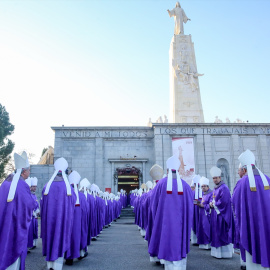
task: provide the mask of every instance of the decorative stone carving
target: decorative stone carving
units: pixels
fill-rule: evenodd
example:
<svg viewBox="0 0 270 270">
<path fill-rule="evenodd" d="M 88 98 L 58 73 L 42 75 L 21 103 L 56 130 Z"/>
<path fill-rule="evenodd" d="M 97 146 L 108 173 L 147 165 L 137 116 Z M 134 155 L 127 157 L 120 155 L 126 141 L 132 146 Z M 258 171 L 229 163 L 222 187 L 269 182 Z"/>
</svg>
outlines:
<svg viewBox="0 0 270 270">
<path fill-rule="evenodd" d="M 163 123 L 162 117 L 161 116 L 157 119 L 156 123 Z"/>
<path fill-rule="evenodd" d="M 184 11 L 181 7 L 179 2 L 176 2 L 176 5 L 174 9 L 170 10 L 169 9 L 167 10 L 170 17 L 174 17 L 175 24 L 174 33 L 175 35 L 184 34 L 184 30 L 183 23 L 187 23 L 188 20 L 190 20 L 186 15 Z"/>
<path fill-rule="evenodd" d="M 182 120 L 181 123 L 187 123 L 187 117 L 182 117 L 181 120 Z"/>
<path fill-rule="evenodd" d="M 164 123 L 168 123 L 168 119 L 166 115 L 164 115 Z"/>
<path fill-rule="evenodd" d="M 193 122 L 195 123 L 199 123 L 199 117 L 193 117 Z"/>
<path fill-rule="evenodd" d="M 151 127 L 152 126 L 152 122 L 150 117 L 147 124 L 148 127 Z"/>
<path fill-rule="evenodd" d="M 200 74 L 196 72 L 184 72 L 188 70 L 188 65 L 180 65 L 182 66 L 177 65 L 177 69 L 175 71 L 176 75 L 179 80 L 185 84 L 190 84 L 191 86 L 192 91 L 195 91 L 199 88 L 197 79 L 198 79 L 199 76 L 203 76 L 205 74 Z"/>
<path fill-rule="evenodd" d="M 217 117 L 219 116 L 216 116 L 214 123 L 222 123 L 222 120 Z"/>
<path fill-rule="evenodd" d="M 238 123 L 243 123 L 243 121 L 241 119 L 237 118 L 236 121 Z"/>
<path fill-rule="evenodd" d="M 226 121 L 226 123 L 231 123 L 231 122 L 227 116 Z"/>
<path fill-rule="evenodd" d="M 179 52 L 180 56 L 181 62 L 186 63 L 187 63 L 188 56 L 188 52 L 184 50 L 182 50 L 181 52 L 180 50 L 180 54 Z"/>
<path fill-rule="evenodd" d="M 200 74 L 196 72 L 197 73 L 190 73 L 186 74 L 188 75 L 188 83 L 191 85 L 192 91 L 196 91 L 199 88 L 198 83 L 198 79 L 197 81 L 198 76 L 202 76 L 205 74 Z"/>
<path fill-rule="evenodd" d="M 187 107 L 191 107 L 194 103 L 190 102 L 184 102 L 183 104 L 187 106 Z"/>
</svg>

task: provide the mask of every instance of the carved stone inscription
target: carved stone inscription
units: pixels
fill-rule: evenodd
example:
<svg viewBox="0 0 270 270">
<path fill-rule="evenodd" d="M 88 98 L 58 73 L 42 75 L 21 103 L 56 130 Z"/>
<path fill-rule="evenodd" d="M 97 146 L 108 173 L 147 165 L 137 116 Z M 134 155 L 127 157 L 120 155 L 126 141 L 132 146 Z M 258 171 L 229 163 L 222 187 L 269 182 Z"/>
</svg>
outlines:
<svg viewBox="0 0 270 270">
<path fill-rule="evenodd" d="M 205 128 L 199 127 L 201 128 L 186 127 L 182 126 L 184 127 L 178 127 L 156 128 L 156 134 L 166 135 L 183 134 L 191 135 L 200 134 L 209 134 L 213 135 L 217 134 L 220 135 L 224 135 L 228 134 L 231 135 L 236 134 L 234 135 L 248 134 L 252 135 L 253 134 L 270 134 L 270 128 L 266 127 L 234 127 L 212 128 Z"/>
<path fill-rule="evenodd" d="M 64 138 L 115 138 L 140 138 L 153 137 L 148 131 L 132 130 L 123 130 L 119 131 L 111 130 L 105 131 L 107 130 L 63 130 L 65 131 L 61 131 L 61 137 Z"/>
</svg>

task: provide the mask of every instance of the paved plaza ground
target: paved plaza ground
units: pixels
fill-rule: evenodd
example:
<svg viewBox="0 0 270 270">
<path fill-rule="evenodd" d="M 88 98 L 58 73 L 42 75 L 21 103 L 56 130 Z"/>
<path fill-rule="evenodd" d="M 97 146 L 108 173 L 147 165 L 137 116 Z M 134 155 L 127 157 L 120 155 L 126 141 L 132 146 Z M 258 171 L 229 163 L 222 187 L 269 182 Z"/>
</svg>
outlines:
<svg viewBox="0 0 270 270">
<path fill-rule="evenodd" d="M 70 269 L 83 270 L 104 270 L 108 269 L 113 270 L 135 270 L 139 269 L 152 270 L 159 270 L 163 269 L 163 266 L 159 266 L 154 263 L 150 263 L 147 248 L 147 242 L 141 237 L 137 227 L 134 223 L 134 218 L 130 217 L 126 217 L 117 220 L 117 222 L 113 222 L 111 227 L 104 229 L 97 241 L 93 241 L 89 249 L 89 256 L 81 261 L 75 260 L 73 266 L 68 266 L 64 265 L 63 269 L 66 270 Z M 239 255 L 234 254 L 232 259 L 216 259 L 210 256 L 210 251 L 201 250 L 196 246 L 191 246 L 191 250 L 188 255 L 187 266 L 187 270 L 201 270 L 205 269 L 210 270 L 215 270 L 219 269 L 226 270 L 240 270 L 240 262 Z M 41 240 L 40 238 L 36 249 L 31 251 L 26 260 L 26 270 L 46 270 L 46 264 L 45 259 L 42 255 Z"/>
</svg>

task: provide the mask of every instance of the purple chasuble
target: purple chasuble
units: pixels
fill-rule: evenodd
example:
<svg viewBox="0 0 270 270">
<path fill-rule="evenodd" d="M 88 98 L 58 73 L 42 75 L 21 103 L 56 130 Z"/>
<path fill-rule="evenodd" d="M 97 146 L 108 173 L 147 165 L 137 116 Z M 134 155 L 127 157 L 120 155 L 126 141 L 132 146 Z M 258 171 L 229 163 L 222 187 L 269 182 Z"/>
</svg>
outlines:
<svg viewBox="0 0 270 270">
<path fill-rule="evenodd" d="M 248 177 L 247 175 L 243 176 L 237 183 L 232 198 L 232 202 L 235 216 L 236 226 L 236 239 L 241 249 L 248 251 L 252 256 L 252 262 L 261 265 L 266 268 L 270 267 L 270 211 L 268 207 L 270 199 L 270 190 L 264 190 L 264 186 L 260 176 L 258 175 L 257 170 L 254 170 L 256 187 L 257 191 L 251 191 L 250 189 Z M 270 185 L 270 180 L 268 176 L 265 177 Z"/>
<path fill-rule="evenodd" d="M 76 200 L 76 196 L 72 188 L 71 191 L 73 196 L 68 196 L 64 180 L 62 176 L 56 176 L 50 187 L 48 195 L 44 195 L 44 193 L 46 186 L 43 188 L 41 201 L 41 234 L 43 250 L 43 256 L 46 256 L 46 261 L 56 261 L 59 257 L 63 257 L 65 253 L 70 246 L 70 241 L 72 229 L 74 213 L 74 209 Z"/>
<path fill-rule="evenodd" d="M 196 233 L 197 235 L 197 231 L 199 219 L 199 206 L 196 206 L 198 205 L 193 203 L 193 216 L 192 229 L 195 235 Z M 193 197 L 194 202 L 195 200 L 195 189 L 194 192 L 192 189 Z M 198 199 L 195 201 L 199 201 L 200 203 L 200 199 Z"/>
<path fill-rule="evenodd" d="M 20 256 L 21 258 L 20 270 L 25 270 L 25 260 L 27 253 L 28 231 L 29 226 L 31 221 L 32 213 L 35 206 L 35 202 L 32 197 L 30 191 L 29 186 L 26 184 L 24 179 L 20 176 L 15 194 L 13 201 L 7 203 L 7 199 L 12 179 L 13 179 L 14 175 L 10 174 L 0 187 L 0 258 L 0 270 L 4 270 L 14 263 Z"/>
<path fill-rule="evenodd" d="M 38 221 L 37 219 L 33 214 L 32 219 L 29 227 L 28 234 L 28 242 L 27 247 L 29 248 L 33 247 L 33 243 L 34 239 L 38 239 Z M 39 208 L 39 204 L 37 198 L 35 194 L 31 193 L 31 195 L 33 199 L 35 202 L 35 207 L 34 211 L 35 211 Z"/>
<path fill-rule="evenodd" d="M 145 227 L 146 232 L 145 239 L 145 240 L 149 242 L 149 237 L 151 234 L 150 230 L 152 230 L 152 228 L 153 227 L 149 226 L 149 222 L 150 206 L 150 202 L 152 191 L 151 189 L 147 194 L 147 196 L 145 200 L 143 205 L 144 211 Z"/>
<path fill-rule="evenodd" d="M 145 224 L 145 213 L 143 205 L 147 197 L 147 193 L 143 193 L 140 200 L 140 215 L 139 226 L 143 229 L 145 230 L 146 229 Z"/>
<path fill-rule="evenodd" d="M 204 206 L 204 208 L 198 206 L 199 210 L 199 216 L 197 230 L 197 239 L 198 239 L 197 243 L 200 245 L 205 245 L 210 243 L 211 242 L 210 235 L 210 219 L 209 210 L 208 212 L 210 200 L 212 197 L 212 192 L 210 189 L 205 193 L 204 192 L 203 197 L 201 202 Z"/>
<path fill-rule="evenodd" d="M 97 206 L 97 210 L 96 208 L 97 214 L 98 223 L 97 221 L 98 227 L 98 233 L 99 235 L 102 230 L 105 224 L 105 220 L 104 216 L 105 210 L 105 201 L 101 198 L 97 196 L 96 198 Z"/>
<path fill-rule="evenodd" d="M 70 245 L 67 250 L 65 254 L 65 259 L 72 259 L 79 258 L 80 256 L 80 247 L 81 239 L 82 219 L 82 215 L 81 204 L 75 204 L 74 215 L 72 230 L 70 237 L 71 238 L 70 243 Z M 71 184 L 71 189 L 74 193 L 76 198 L 76 196 L 73 186 Z M 80 198 L 80 192 L 78 192 L 79 196 L 79 200 Z"/>
<path fill-rule="evenodd" d="M 80 203 L 81 209 L 81 235 L 80 250 L 85 250 L 86 252 L 88 236 L 89 216 L 89 205 L 85 196 L 84 193 L 78 191 Z"/>
<path fill-rule="evenodd" d="M 177 180 L 173 178 L 172 182 L 173 186 L 172 190 L 172 194 L 167 194 L 167 177 L 161 179 L 155 187 L 152 192 L 150 206 L 152 214 L 153 223 L 151 239 L 148 250 L 150 256 L 169 261 L 179 261 L 186 257 L 190 249 L 190 236 L 192 223 L 193 209 L 193 195 L 190 186 L 182 179 L 183 190 L 183 194 L 178 196 L 177 187 Z M 172 177 L 175 177 L 174 173 Z"/>
<path fill-rule="evenodd" d="M 89 223 L 87 241 L 87 245 L 90 245 L 91 243 L 91 238 L 93 237 L 95 225 L 95 215 L 96 211 L 95 206 L 95 201 L 94 197 L 90 194 L 87 194 L 87 200 L 89 208 L 89 213 L 88 217 L 89 219 Z"/>
<path fill-rule="evenodd" d="M 210 232 L 211 236 L 211 246 L 217 248 L 228 245 L 233 242 L 234 224 L 233 214 L 231 204 L 231 197 L 229 189 L 225 183 L 221 182 L 219 186 L 214 188 L 211 200 L 211 202 L 214 197 L 216 206 L 221 213 L 219 215 L 214 208 L 211 208 L 211 219 L 210 217 L 211 228 Z"/>
</svg>

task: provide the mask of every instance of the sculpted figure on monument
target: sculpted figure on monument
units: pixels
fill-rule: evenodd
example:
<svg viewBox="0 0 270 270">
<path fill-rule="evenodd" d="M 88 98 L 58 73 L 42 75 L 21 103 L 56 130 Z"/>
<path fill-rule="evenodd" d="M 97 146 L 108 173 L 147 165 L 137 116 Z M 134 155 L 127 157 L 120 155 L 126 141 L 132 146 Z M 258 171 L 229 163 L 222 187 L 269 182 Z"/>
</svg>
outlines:
<svg viewBox="0 0 270 270">
<path fill-rule="evenodd" d="M 161 116 L 157 119 L 156 123 L 163 123 L 162 117 Z"/>
<path fill-rule="evenodd" d="M 187 62 L 188 55 L 187 51 L 183 50 L 180 52 L 181 61 L 185 63 Z"/>
<path fill-rule="evenodd" d="M 236 121 L 238 123 L 243 123 L 243 121 L 241 119 L 237 118 Z"/>
<path fill-rule="evenodd" d="M 227 116 L 226 121 L 226 123 L 231 123 L 231 122 Z"/>
<path fill-rule="evenodd" d="M 164 123 L 168 123 L 168 119 L 166 115 L 164 115 Z"/>
<path fill-rule="evenodd" d="M 199 77 L 197 76 L 202 76 L 205 74 L 200 74 L 196 72 L 196 73 L 191 72 L 191 73 L 186 74 L 188 75 L 188 82 L 191 86 L 193 92 L 199 88 L 198 85 L 198 81 L 196 79 Z"/>
<path fill-rule="evenodd" d="M 179 2 L 176 2 L 176 5 L 174 9 L 170 10 L 169 9 L 167 10 L 169 14 L 170 17 L 174 17 L 175 23 L 174 33 L 175 35 L 184 34 L 184 30 L 183 23 L 187 23 L 188 20 L 190 20 L 186 15 L 184 11 L 181 7 Z"/>
<path fill-rule="evenodd" d="M 151 127 L 152 126 L 152 122 L 150 117 L 147 124 L 148 127 Z"/>
<path fill-rule="evenodd" d="M 200 74 L 197 72 L 188 72 L 186 73 L 182 71 L 182 66 L 177 65 L 177 68 L 175 69 L 175 73 L 178 79 L 185 84 L 190 84 L 193 92 L 197 90 L 199 88 L 198 83 L 197 77 L 202 76 L 205 74 Z"/>
<path fill-rule="evenodd" d="M 182 82 L 186 84 L 188 84 L 189 79 L 188 78 L 188 74 L 184 72 L 183 71 L 184 67 L 183 65 L 181 66 L 177 65 L 176 69 L 175 70 L 176 75 L 178 79 Z"/>
<path fill-rule="evenodd" d="M 219 119 L 217 115 L 214 122 L 215 123 L 222 123 L 222 120 Z"/>
</svg>

